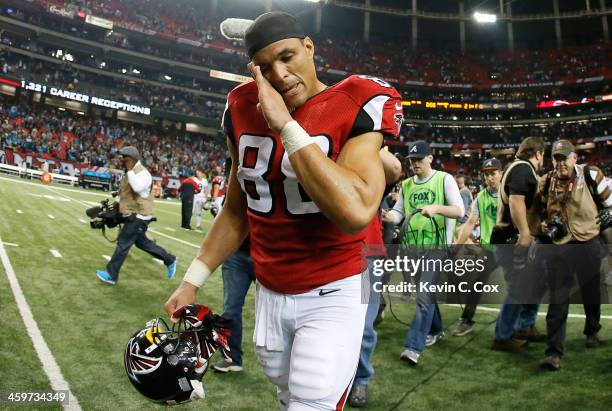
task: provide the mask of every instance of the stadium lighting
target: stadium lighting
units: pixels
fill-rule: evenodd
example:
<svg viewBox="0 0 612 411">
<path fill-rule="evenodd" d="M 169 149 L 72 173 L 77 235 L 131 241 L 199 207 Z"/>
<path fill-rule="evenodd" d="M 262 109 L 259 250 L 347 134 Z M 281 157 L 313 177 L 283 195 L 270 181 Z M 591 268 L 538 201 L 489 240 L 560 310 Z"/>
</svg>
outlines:
<svg viewBox="0 0 612 411">
<path fill-rule="evenodd" d="M 172 80 L 171 76 L 167 75 L 164 75 L 164 79 L 168 81 Z"/>
<path fill-rule="evenodd" d="M 475 19 L 477 23 L 495 23 L 498 17 L 494 14 L 475 12 L 474 15 L 474 19 Z"/>
<path fill-rule="evenodd" d="M 140 71 L 136 69 L 133 69 L 132 72 L 134 74 L 140 74 Z"/>
</svg>

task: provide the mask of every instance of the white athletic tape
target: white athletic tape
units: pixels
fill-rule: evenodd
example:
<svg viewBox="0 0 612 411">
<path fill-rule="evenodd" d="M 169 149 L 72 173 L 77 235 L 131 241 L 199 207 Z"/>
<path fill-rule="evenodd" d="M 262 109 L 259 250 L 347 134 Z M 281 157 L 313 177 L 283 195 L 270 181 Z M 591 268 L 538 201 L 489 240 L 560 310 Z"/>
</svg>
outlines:
<svg viewBox="0 0 612 411">
<path fill-rule="evenodd" d="M 313 143 L 313 141 L 308 133 L 295 121 L 287 122 L 279 134 L 284 148 L 288 156 L 292 156 L 291 155 L 304 147 Z"/>
<path fill-rule="evenodd" d="M 199 288 L 201 287 L 211 274 L 211 271 L 209 267 L 199 259 L 195 258 L 192 262 L 187 271 L 183 279 L 183 281 L 187 282 Z"/>
</svg>

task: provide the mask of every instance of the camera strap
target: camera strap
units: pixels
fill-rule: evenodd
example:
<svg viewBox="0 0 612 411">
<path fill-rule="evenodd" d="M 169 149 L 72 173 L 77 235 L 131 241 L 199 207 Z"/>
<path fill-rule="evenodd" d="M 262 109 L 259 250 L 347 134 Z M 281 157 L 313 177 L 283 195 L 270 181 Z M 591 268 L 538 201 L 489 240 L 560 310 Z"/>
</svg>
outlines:
<svg viewBox="0 0 612 411">
<path fill-rule="evenodd" d="M 597 190 L 597 183 L 592 177 L 590 173 L 590 169 L 588 165 L 584 165 L 583 170 L 585 181 L 592 198 L 594 201 L 598 211 L 600 211 L 605 208 L 603 205 L 600 197 Z"/>
</svg>

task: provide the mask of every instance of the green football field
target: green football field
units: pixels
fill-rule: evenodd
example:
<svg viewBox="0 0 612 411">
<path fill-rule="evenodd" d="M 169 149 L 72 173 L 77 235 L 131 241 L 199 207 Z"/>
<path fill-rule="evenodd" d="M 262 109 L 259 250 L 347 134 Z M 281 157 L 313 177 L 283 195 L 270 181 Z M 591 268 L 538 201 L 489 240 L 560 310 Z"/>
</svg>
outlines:
<svg viewBox="0 0 612 411">
<path fill-rule="evenodd" d="M 177 277 L 167 280 L 164 266 L 134 247 L 121 270 L 119 283 L 113 287 L 98 281 L 94 271 L 104 267 L 115 246 L 106 241 L 99 231 L 90 229 L 84 210 L 104 198 L 104 194 L 54 185 L 47 186 L 2 175 L 0 179 L 0 239 L 42 336 L 82 409 L 136 410 L 162 408 L 147 401 L 132 388 L 123 370 L 123 350 L 128 338 L 148 320 L 164 314 L 163 303 L 175 288 L 198 248 L 204 233 L 180 230 L 180 204 L 175 201 L 159 201 L 156 205 L 157 222 L 150 224 L 149 236 L 179 258 Z M 378 326 L 379 340 L 373 359 L 376 374 L 371 383 L 369 409 L 376 410 L 524 410 L 612 410 L 612 305 L 602 308 L 602 347 L 585 349 L 582 333 L 583 318 L 568 319 L 567 350 L 560 373 L 540 372 L 537 363 L 543 358 L 544 344 L 532 344 L 521 354 L 498 353 L 490 350 L 496 312 L 490 306 L 477 312 L 475 332 L 463 338 L 450 337 L 450 332 L 460 313 L 457 307 L 441 306 L 448 337 L 423 353 L 418 368 L 411 368 L 399 360 L 406 326 L 396 321 L 388 310 L 385 320 Z M 237 410 L 276 410 L 275 388 L 266 380 L 257 363 L 252 345 L 254 295 L 252 288 L 246 300 L 244 315 L 244 372 L 225 375 L 208 372 L 204 379 L 207 395 L 204 401 L 183 405 L 182 409 Z M 47 391 L 51 387 L 25 327 L 3 266 L 0 270 L 0 391 Z M 199 295 L 199 301 L 221 313 L 222 307 L 222 284 L 220 275 L 214 275 Z M 395 304 L 392 311 L 404 322 L 410 322 L 414 307 L 408 304 Z M 582 306 L 572 306 L 571 313 L 582 314 Z M 545 330 L 544 316 L 538 318 L 539 329 Z M 1 402 L 0 409 L 19 408 Z M 210 225 L 210 218 L 207 214 L 204 229 Z M 29 405 L 20 409 L 38 408 Z"/>
</svg>

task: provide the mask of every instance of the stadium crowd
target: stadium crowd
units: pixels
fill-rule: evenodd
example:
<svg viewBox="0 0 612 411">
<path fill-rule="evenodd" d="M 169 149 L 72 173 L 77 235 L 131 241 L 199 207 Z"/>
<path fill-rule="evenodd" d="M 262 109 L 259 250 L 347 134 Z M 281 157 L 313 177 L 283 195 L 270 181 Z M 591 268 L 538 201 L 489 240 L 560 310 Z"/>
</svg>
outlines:
<svg viewBox="0 0 612 411">
<path fill-rule="evenodd" d="M 71 112 L 54 109 L 35 110 L 23 104 L 18 106 L 3 100 L 0 105 L 0 148 L 5 148 L 37 153 L 42 156 L 86 164 L 96 167 L 115 167 L 115 153 L 124 145 L 138 146 L 151 173 L 157 176 L 179 176 L 192 175 L 199 165 L 206 170 L 213 170 L 226 159 L 225 142 L 217 137 L 187 133 L 165 132 L 149 127 L 130 123 L 99 119 L 94 120 Z M 424 126 L 415 127 L 403 126 L 400 140 L 403 146 L 391 145 L 392 150 L 402 153 L 409 142 L 422 139 L 441 144 L 498 143 L 517 143 L 527 134 L 546 138 L 550 143 L 559 138 L 574 139 L 588 137 L 607 136 L 610 124 L 606 122 L 596 123 L 553 124 L 546 129 L 535 127 L 527 131 L 523 128 L 489 128 L 473 129 Z M 480 182 L 477 171 L 484 154 L 477 150 L 471 157 L 455 158 L 447 147 L 437 150 L 434 162 L 437 168 L 466 175 L 469 181 Z M 612 160 L 604 154 L 598 158 L 582 153 L 580 160 L 598 164 L 605 170 L 612 169 Z"/>
<path fill-rule="evenodd" d="M 359 72 L 393 80 L 402 89 L 407 88 L 405 82 L 472 85 L 476 88 L 485 88 L 497 83 L 505 84 L 528 83 L 547 83 L 550 88 L 542 93 L 546 95 L 564 94 L 561 90 L 549 83 L 557 81 L 573 81 L 577 79 L 603 76 L 607 78 L 612 75 L 610 68 L 604 63 L 612 58 L 612 46 L 600 44 L 584 47 L 531 51 L 523 50 L 512 53 L 506 51 L 461 53 L 451 50 L 427 50 L 411 51 L 402 40 L 368 43 L 356 37 L 330 37 L 322 33 L 315 36 L 317 47 L 317 64 L 321 70 L 334 69 L 352 73 Z M 240 52 L 242 44 L 222 38 L 218 29 L 222 16 L 210 17 L 204 8 L 189 0 L 180 0 L 181 8 L 161 0 L 149 1 L 85 1 L 37 0 L 41 6 L 58 5 L 64 7 L 68 6 L 90 10 L 96 15 L 110 19 L 128 31 L 115 30 L 112 35 L 79 26 L 74 20 L 52 25 L 57 30 L 122 47 L 166 58 L 246 75 L 246 58 Z M 216 47 L 219 51 L 214 58 L 208 53 L 185 52 L 185 48 L 158 47 L 141 38 L 130 38 L 129 30 L 143 32 L 151 31 L 172 42 L 179 37 Z M 27 14 L 13 12 L 13 17 L 46 26 L 58 17 L 45 13 Z M 501 92 L 508 98 L 529 98 L 533 92 Z M 219 52 L 231 50 L 237 51 L 229 54 Z"/>
<path fill-rule="evenodd" d="M 33 110 L 24 105 L 15 106 L 3 101 L 0 105 L 0 149 L 13 149 L 21 152 L 36 153 L 42 157 L 74 162 L 97 167 L 116 168 L 117 164 L 115 158 L 120 147 L 129 145 L 136 146 L 143 155 L 143 159 L 152 174 L 160 177 L 171 176 L 179 177 L 193 174 L 198 166 L 206 170 L 213 170 L 224 162 L 226 157 L 224 145 L 217 137 L 186 133 L 167 132 L 129 123 L 98 119 L 94 120 L 68 112 L 51 109 Z"/>
<path fill-rule="evenodd" d="M 2 73 L 26 80 L 40 83 L 68 90 L 75 90 L 82 93 L 104 97 L 113 100 L 149 107 L 153 109 L 163 110 L 212 119 L 219 119 L 222 112 L 223 104 L 187 91 L 147 84 L 145 88 L 139 83 L 126 78 L 111 77 L 76 69 L 70 61 L 60 60 L 55 64 L 14 53 L 7 49 L 0 49 L 0 67 Z M 191 88 L 197 84 L 190 83 Z M 78 64 L 88 64 L 84 61 Z"/>
</svg>

